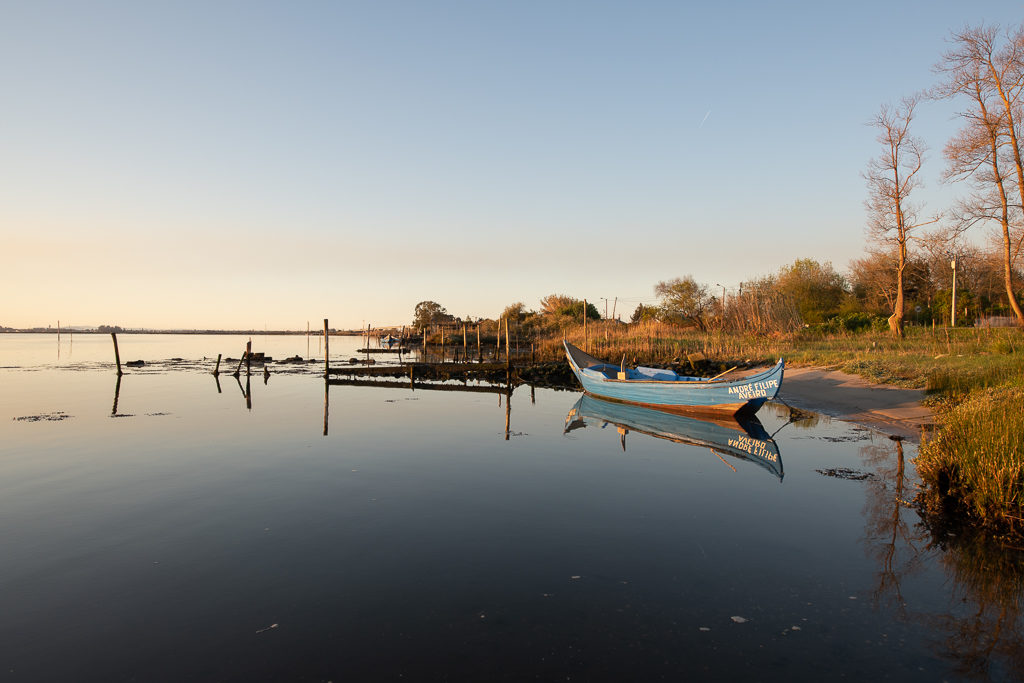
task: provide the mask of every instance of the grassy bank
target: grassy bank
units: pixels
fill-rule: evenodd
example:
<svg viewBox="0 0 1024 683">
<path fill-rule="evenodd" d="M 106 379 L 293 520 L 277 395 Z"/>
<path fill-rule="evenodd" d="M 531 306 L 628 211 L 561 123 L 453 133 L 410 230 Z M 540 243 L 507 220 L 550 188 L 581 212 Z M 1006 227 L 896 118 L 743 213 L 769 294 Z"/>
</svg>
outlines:
<svg viewBox="0 0 1024 683">
<path fill-rule="evenodd" d="M 589 325 L 585 341 L 582 327 L 560 330 L 561 334 L 537 341 L 538 357 L 549 359 L 561 358 L 561 336 L 581 347 L 586 343 L 591 354 L 614 361 L 624 357 L 635 363 L 688 365 L 687 356 L 704 356 L 693 367 L 710 375 L 732 365 L 747 366 L 768 364 L 783 356 L 791 366 L 812 365 L 842 370 L 874 382 L 927 390 L 939 421 L 933 434 L 924 438 L 916 465 L 927 488 L 922 497 L 928 511 L 946 511 L 992 531 L 1024 538 L 1024 429 L 1020 428 L 1024 402 L 1024 334 L 1014 329 L 954 329 L 908 328 L 906 338 L 896 341 L 884 333 L 826 333 L 812 328 L 788 335 L 746 336 L 679 328 L 655 322 L 627 326 L 608 322 Z"/>
<path fill-rule="evenodd" d="M 1024 431 L 1021 427 L 1022 406 L 1024 402 L 1024 382 L 1012 378 L 1000 386 L 972 390 L 940 418 L 940 428 L 923 442 L 915 463 L 926 488 L 921 500 L 930 512 L 959 514 L 993 531 L 1019 537 L 1024 535 Z"/>
</svg>

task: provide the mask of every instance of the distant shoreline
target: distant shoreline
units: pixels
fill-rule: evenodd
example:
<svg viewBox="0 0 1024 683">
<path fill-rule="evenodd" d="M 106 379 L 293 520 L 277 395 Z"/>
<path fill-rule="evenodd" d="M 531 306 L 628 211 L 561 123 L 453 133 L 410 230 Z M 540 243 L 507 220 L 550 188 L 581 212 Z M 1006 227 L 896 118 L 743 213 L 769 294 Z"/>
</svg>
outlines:
<svg viewBox="0 0 1024 683">
<path fill-rule="evenodd" d="M 122 329 L 114 331 L 118 334 L 160 334 L 183 335 L 248 335 L 253 336 L 260 335 L 264 336 L 279 335 L 304 336 L 308 334 L 312 336 L 322 336 L 322 330 L 298 330 L 262 330 L 182 330 Z M 58 331 L 56 328 L 1 328 L 0 333 L 7 334 L 60 334 L 103 335 L 110 334 L 110 331 L 102 331 L 94 329 L 77 329 L 63 328 Z M 359 336 L 364 335 L 366 331 L 354 330 L 338 330 L 331 328 L 328 333 L 333 336 Z M 392 328 L 381 328 L 385 330 Z"/>
</svg>

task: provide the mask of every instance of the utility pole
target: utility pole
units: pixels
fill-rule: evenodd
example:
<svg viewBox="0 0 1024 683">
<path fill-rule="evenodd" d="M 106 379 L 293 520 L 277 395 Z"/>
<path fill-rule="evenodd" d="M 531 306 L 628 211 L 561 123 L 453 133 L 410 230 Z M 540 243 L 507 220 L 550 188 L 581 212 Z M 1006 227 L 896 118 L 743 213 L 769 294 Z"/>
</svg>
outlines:
<svg viewBox="0 0 1024 683">
<path fill-rule="evenodd" d="M 951 316 L 951 327 L 955 327 L 956 311 L 956 284 L 957 262 L 956 256 L 954 253 L 951 260 L 952 278 Z"/>
</svg>

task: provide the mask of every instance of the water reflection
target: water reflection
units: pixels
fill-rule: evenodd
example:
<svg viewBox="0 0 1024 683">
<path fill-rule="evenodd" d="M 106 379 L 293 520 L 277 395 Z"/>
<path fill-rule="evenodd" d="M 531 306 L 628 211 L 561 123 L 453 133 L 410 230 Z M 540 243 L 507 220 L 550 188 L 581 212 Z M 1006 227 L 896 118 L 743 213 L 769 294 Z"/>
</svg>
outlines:
<svg viewBox="0 0 1024 683">
<path fill-rule="evenodd" d="M 755 463 L 775 475 L 781 483 L 784 475 L 780 452 L 776 443 L 755 417 L 742 421 L 729 417 L 715 419 L 690 417 L 633 405 L 610 402 L 583 394 L 566 416 L 564 433 L 593 424 L 603 428 L 609 424 L 615 425 L 624 451 L 626 447 L 626 436 L 631 430 L 674 442 L 710 448 L 716 455 L 723 454 Z M 735 470 L 728 461 L 722 460 Z"/>
<path fill-rule="evenodd" d="M 418 390 L 497 394 L 499 408 L 504 400 L 505 413 L 504 440 L 509 441 L 511 433 L 511 399 L 515 386 L 510 374 L 506 374 L 505 382 L 501 384 L 470 384 L 468 379 L 457 380 L 459 384 L 448 381 L 416 381 L 411 371 L 408 383 L 386 380 L 329 377 L 325 379 L 324 396 L 324 413 L 323 435 L 327 437 L 329 429 L 329 394 L 331 386 L 347 386 Z M 531 386 L 531 404 L 536 402 L 533 388 Z"/>
<path fill-rule="evenodd" d="M 111 416 L 116 416 L 117 412 L 122 378 L 122 375 L 118 374 L 116 378 L 115 390 L 114 394 L 113 405 L 111 413 Z"/>
<path fill-rule="evenodd" d="M 902 589 L 903 581 L 922 569 L 923 551 L 927 544 L 927 534 L 921 529 L 908 523 L 905 512 L 907 507 L 906 492 L 910 484 L 906 467 L 903 444 L 901 440 L 887 441 L 865 445 L 860 450 L 861 459 L 871 467 L 874 476 L 865 480 L 867 487 L 864 512 L 866 523 L 864 541 L 869 555 L 876 561 L 878 566 L 872 596 L 876 607 L 887 607 L 904 616 L 906 605 Z"/>
<path fill-rule="evenodd" d="M 953 584 L 950 603 L 967 607 L 962 612 L 933 617 L 929 625 L 946 634 L 943 655 L 952 660 L 955 671 L 963 676 L 993 680 L 1024 680 L 1024 626 L 1022 622 L 1021 607 L 1024 596 L 1024 554 L 975 535 L 963 539 L 956 537 L 935 543 L 943 547 L 940 563 Z"/>
<path fill-rule="evenodd" d="M 876 609 L 892 610 L 908 621 L 918 622 L 940 635 L 937 654 L 950 662 L 954 673 L 965 678 L 985 680 L 1024 680 L 1024 620 L 1021 613 L 1024 600 L 1024 552 L 963 528 L 952 534 L 940 520 L 921 518 L 908 498 L 912 485 L 901 440 L 888 440 L 863 446 L 859 455 L 875 476 L 867 480 L 864 541 L 868 556 L 875 560 L 877 568 L 872 596 Z M 937 560 L 945 574 L 949 588 L 945 605 L 934 606 L 919 598 L 908 597 Z"/>
</svg>

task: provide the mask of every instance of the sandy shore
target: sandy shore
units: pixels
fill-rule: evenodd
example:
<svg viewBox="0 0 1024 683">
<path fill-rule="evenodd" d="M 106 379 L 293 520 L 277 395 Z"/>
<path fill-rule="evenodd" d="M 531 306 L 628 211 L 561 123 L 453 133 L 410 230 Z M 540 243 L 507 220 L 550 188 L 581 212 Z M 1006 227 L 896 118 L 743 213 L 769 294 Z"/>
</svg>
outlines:
<svg viewBox="0 0 1024 683">
<path fill-rule="evenodd" d="M 837 371 L 818 368 L 787 368 L 779 397 L 791 406 L 825 414 L 839 419 L 866 425 L 888 434 L 900 436 L 918 441 L 922 430 L 933 424 L 933 412 L 921 404 L 926 392 L 922 390 L 913 390 L 873 384 L 857 376 Z"/>
</svg>

